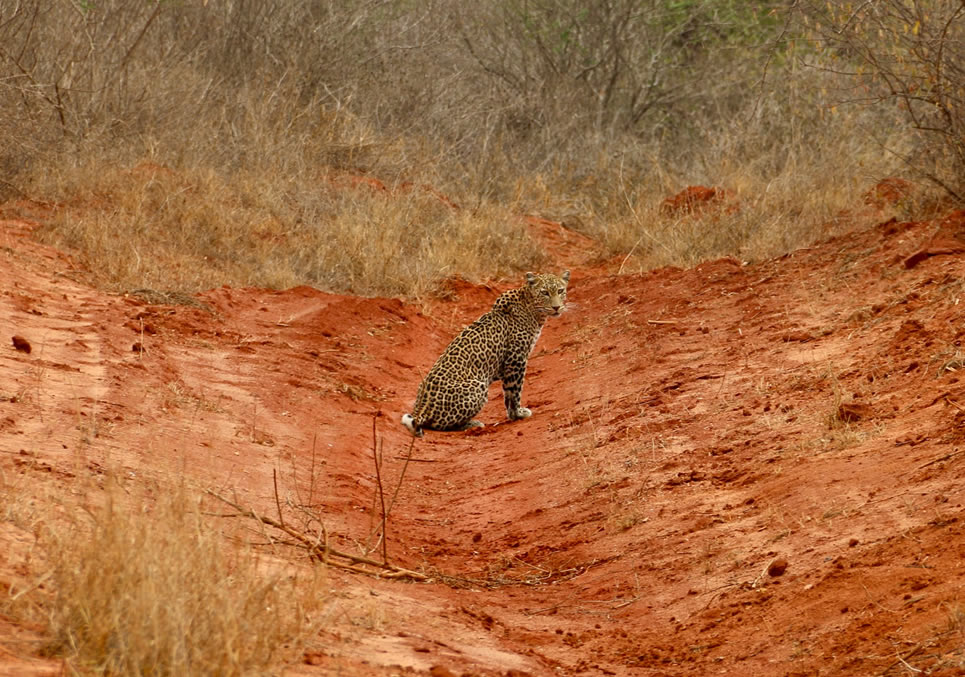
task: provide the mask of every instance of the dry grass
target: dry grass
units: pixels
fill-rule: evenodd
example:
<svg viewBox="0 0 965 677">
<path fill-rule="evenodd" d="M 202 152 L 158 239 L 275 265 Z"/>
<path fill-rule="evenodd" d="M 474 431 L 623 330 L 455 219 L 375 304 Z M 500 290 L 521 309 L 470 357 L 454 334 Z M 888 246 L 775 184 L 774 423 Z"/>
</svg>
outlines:
<svg viewBox="0 0 965 677">
<path fill-rule="evenodd" d="M 442 278 L 456 275 L 477 280 L 539 265 L 540 253 L 521 222 L 508 208 L 488 203 L 471 210 L 452 207 L 435 194 L 419 187 L 356 183 L 351 176 L 327 175 L 284 180 L 268 175 L 239 174 L 228 178 L 211 171 L 171 171 L 147 163 L 131 169 L 117 169 L 99 173 L 86 167 L 54 176 L 45 192 L 64 200 L 39 232 L 42 240 L 79 251 L 100 283 L 120 291 L 142 288 L 192 292 L 224 284 L 283 288 L 306 283 L 329 289 L 365 294 L 429 294 Z"/>
<path fill-rule="evenodd" d="M 66 658 L 74 670 L 117 675 L 252 674 L 276 664 L 313 628 L 311 618 L 324 600 L 311 572 L 301 581 L 254 554 L 249 547 L 232 545 L 202 517 L 198 498 L 183 487 L 154 487 L 152 493 L 134 498 L 114 485 L 104 492 L 104 505 L 84 511 L 34 503 L 29 519 L 22 510 L 6 506 L 7 517 L 20 511 L 17 522 L 33 524 L 43 558 L 33 557 L 39 585 L 36 590 L 11 591 L 14 614 L 32 616 L 46 626 L 50 640 L 45 653 Z"/>
<path fill-rule="evenodd" d="M 870 225 L 891 215 L 866 210 L 862 195 L 882 177 L 902 173 L 901 162 L 884 151 L 880 140 L 868 137 L 864 128 L 877 125 L 896 129 L 890 144 L 900 146 L 903 142 L 900 124 L 869 114 L 831 112 L 813 92 L 823 78 L 809 72 L 783 75 L 785 80 L 750 101 L 732 117 L 705 122 L 689 143 L 648 142 L 625 148 L 617 159 L 603 157 L 591 171 L 579 175 L 560 171 L 528 183 L 519 201 L 529 209 L 562 218 L 573 213 L 579 217 L 585 233 L 602 243 L 611 255 L 633 253 L 624 272 L 664 265 L 692 266 L 700 261 L 730 255 L 750 262 L 772 257 L 854 228 Z M 693 211 L 665 209 L 664 202 L 691 184 L 721 189 L 728 196 Z M 925 207 L 918 202 L 893 207 L 900 218 L 909 217 Z M 788 103 L 808 91 L 813 93 L 795 106 Z M 918 198 L 921 202 L 933 195 L 925 190 Z"/>
<path fill-rule="evenodd" d="M 692 3 L 622 0 L 587 11 L 565 0 L 470 4 L 355 3 L 328 6 L 275 0 L 229 3 L 45 3 L 33 0 L 0 9 L 0 131 L 12 144 L 0 152 L 0 195 L 58 204 L 52 216 L 44 216 L 46 240 L 78 250 L 103 284 L 116 289 L 145 288 L 189 292 L 226 283 L 281 287 L 306 283 L 330 290 L 414 296 L 431 293 L 447 275 L 477 279 L 513 276 L 542 262 L 540 251 L 516 218 L 520 212 L 572 218 L 611 255 L 627 256 L 626 271 L 732 255 L 748 260 L 770 257 L 850 227 L 863 193 L 882 177 L 903 173 L 902 159 L 915 155 L 915 133 L 895 109 L 835 109 L 828 91 L 841 91 L 837 67 L 825 69 L 821 47 L 791 34 L 778 3 L 736 3 L 726 0 Z M 698 217 L 661 211 L 663 199 L 692 184 L 722 187 L 734 194 L 734 207 Z M 451 207 L 422 186 L 440 191 L 461 208 Z"/>
</svg>

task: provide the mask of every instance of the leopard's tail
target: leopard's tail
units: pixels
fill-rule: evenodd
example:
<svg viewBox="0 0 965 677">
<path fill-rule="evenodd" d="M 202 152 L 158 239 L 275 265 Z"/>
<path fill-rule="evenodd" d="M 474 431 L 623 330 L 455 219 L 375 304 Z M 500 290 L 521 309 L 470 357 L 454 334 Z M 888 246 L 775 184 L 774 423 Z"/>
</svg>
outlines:
<svg viewBox="0 0 965 677">
<path fill-rule="evenodd" d="M 407 413 L 401 417 L 401 423 L 415 436 L 421 436 L 422 432 L 420 427 L 416 427 L 415 420 L 411 414 Z"/>
<path fill-rule="evenodd" d="M 416 402 L 412 413 L 402 414 L 401 422 L 415 437 L 423 437 L 423 427 L 428 418 L 427 413 L 427 404 L 424 391 L 424 381 L 419 387 L 416 398 Z"/>
<path fill-rule="evenodd" d="M 401 417 L 401 422 L 415 437 L 423 437 L 422 421 L 417 421 L 411 414 L 407 413 Z"/>
</svg>

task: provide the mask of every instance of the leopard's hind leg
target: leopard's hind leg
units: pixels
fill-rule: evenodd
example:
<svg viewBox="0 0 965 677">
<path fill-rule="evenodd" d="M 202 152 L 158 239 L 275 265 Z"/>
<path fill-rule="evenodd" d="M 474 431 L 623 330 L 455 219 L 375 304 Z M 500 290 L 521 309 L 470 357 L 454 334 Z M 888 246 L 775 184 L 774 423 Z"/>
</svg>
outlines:
<svg viewBox="0 0 965 677">
<path fill-rule="evenodd" d="M 483 427 L 483 423 L 474 418 L 484 406 L 488 398 L 489 382 L 477 379 L 469 379 L 463 381 L 439 384 L 430 395 L 429 415 L 422 427 L 436 430 L 459 431 L 477 427 Z"/>
</svg>

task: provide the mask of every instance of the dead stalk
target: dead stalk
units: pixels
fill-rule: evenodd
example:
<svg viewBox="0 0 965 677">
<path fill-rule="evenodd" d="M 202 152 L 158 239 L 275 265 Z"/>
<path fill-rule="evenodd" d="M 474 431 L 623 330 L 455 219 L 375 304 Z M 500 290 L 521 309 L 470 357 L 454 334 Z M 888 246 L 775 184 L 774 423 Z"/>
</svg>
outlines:
<svg viewBox="0 0 965 677">
<path fill-rule="evenodd" d="M 278 490 L 277 478 L 275 469 L 273 467 L 273 476 L 274 494 L 279 521 L 283 526 L 284 524 L 283 514 L 281 509 L 279 497 Z"/>
<path fill-rule="evenodd" d="M 376 458 L 376 475 L 378 491 L 378 497 L 381 503 L 382 515 L 379 526 L 375 527 L 369 535 L 366 543 L 370 543 L 378 534 L 383 550 L 383 557 L 386 558 L 386 525 L 395 503 L 410 461 L 419 460 L 411 458 L 414 446 L 415 438 L 412 438 L 405 457 L 395 457 L 406 459 L 387 506 L 385 504 L 383 486 L 381 478 L 381 461 L 382 457 L 381 440 L 379 441 L 378 452 L 376 452 L 375 419 L 373 419 L 373 454 Z"/>
<path fill-rule="evenodd" d="M 416 438 L 413 436 L 410 441 L 410 443 L 402 470 L 393 493 L 393 495 L 390 501 L 387 514 L 391 512 L 406 472 L 408 464 L 410 462 L 415 440 Z"/>
<path fill-rule="evenodd" d="M 380 446 L 377 440 L 377 430 L 376 432 L 378 412 L 373 415 L 372 431 L 373 447 L 373 455 L 375 466 L 378 492 L 381 508 L 381 539 L 383 559 L 383 563 L 387 563 L 387 534 L 386 530 L 387 514 L 384 498 L 384 494 L 381 476 L 381 461 Z"/>
</svg>

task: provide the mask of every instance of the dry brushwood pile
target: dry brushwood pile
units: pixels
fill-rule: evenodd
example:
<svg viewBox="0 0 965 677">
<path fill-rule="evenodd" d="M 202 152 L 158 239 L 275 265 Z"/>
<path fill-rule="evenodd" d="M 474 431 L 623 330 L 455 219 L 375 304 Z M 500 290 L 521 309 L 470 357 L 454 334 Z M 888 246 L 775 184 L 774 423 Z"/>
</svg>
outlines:
<svg viewBox="0 0 965 677">
<path fill-rule="evenodd" d="M 411 404 L 420 377 L 459 328 L 479 315 L 515 278 L 484 286 L 452 278 L 443 295 L 419 303 L 327 293 L 303 286 L 280 291 L 224 287 L 179 299 L 98 291 L 75 258 L 34 240 L 38 221 L 8 217 L 0 223 L 0 321 L 7 347 L 0 354 L 0 463 L 5 521 L 0 526 L 0 673 L 60 675 L 66 662 L 80 669 L 127 665 L 70 653 L 86 635 L 67 614 L 54 614 L 73 642 L 51 640 L 46 620 L 69 599 L 65 570 L 72 534 L 95 532 L 105 510 L 116 520 L 146 509 L 154 530 L 187 520 L 150 507 L 176 484 L 196 509 L 197 525 L 184 532 L 221 534 L 231 582 L 253 556 L 257 575 L 296 581 L 283 598 L 235 612 L 251 619 L 289 599 L 313 599 L 273 642 L 275 672 L 294 675 L 813 674 L 958 675 L 965 666 L 965 383 L 959 373 L 965 365 L 965 212 L 947 210 L 925 221 L 880 220 L 783 256 L 750 264 L 729 258 L 621 275 L 625 257 L 602 259 L 591 241 L 545 218 L 520 221 L 553 269 L 571 267 L 570 310 L 547 326 L 533 356 L 522 397 L 533 418 L 507 424 L 498 387 L 480 416 L 486 428 L 413 440 L 397 419 Z M 181 627 L 185 637 L 206 632 L 194 622 Z M 162 596 L 173 607 L 173 584 Z"/>
</svg>

